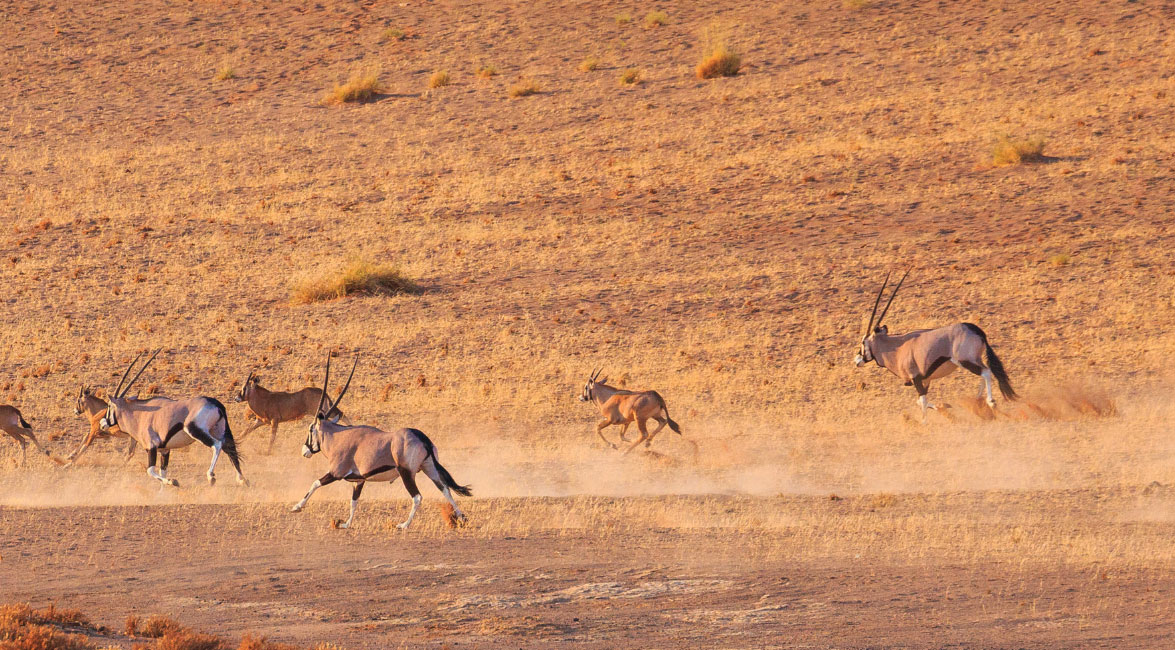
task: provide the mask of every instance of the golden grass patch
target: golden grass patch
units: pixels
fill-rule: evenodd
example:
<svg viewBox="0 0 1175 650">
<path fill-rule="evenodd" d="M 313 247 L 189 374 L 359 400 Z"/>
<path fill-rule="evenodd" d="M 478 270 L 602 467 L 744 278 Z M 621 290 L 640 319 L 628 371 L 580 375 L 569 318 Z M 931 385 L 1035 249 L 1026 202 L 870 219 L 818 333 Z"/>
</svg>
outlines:
<svg viewBox="0 0 1175 650">
<path fill-rule="evenodd" d="M 741 67 L 741 56 L 725 44 L 719 44 L 712 48 L 708 49 L 696 68 L 696 76 L 700 79 L 709 79 L 717 77 L 732 77 L 737 75 Z"/>
<path fill-rule="evenodd" d="M 498 71 L 496 67 L 492 65 L 482 65 L 476 72 L 477 76 L 484 79 L 488 79 L 498 75 Z"/>
<path fill-rule="evenodd" d="M 1022 139 L 1005 135 L 1000 137 L 992 148 L 991 152 L 992 162 L 997 166 L 1005 166 L 1036 162 L 1040 162 L 1045 158 L 1043 153 L 1046 142 L 1043 138 L 1033 137 Z"/>
<path fill-rule="evenodd" d="M 629 68 L 622 73 L 619 79 L 622 85 L 636 85 L 643 82 L 641 70 L 634 68 Z"/>
<path fill-rule="evenodd" d="M 219 81 L 224 81 L 233 79 L 237 76 L 234 67 L 230 64 L 227 63 L 222 65 L 216 70 L 215 79 Z"/>
<path fill-rule="evenodd" d="M 345 268 L 302 280 L 294 285 L 291 299 L 298 304 L 306 304 L 314 302 L 337 299 L 351 295 L 388 295 L 420 293 L 421 287 L 394 266 L 379 264 L 364 260 L 357 260 L 348 264 Z"/>
<path fill-rule="evenodd" d="M 431 75 L 429 79 L 428 85 L 430 89 L 434 89 L 450 85 L 451 81 L 449 73 L 444 70 L 438 70 Z"/>
<path fill-rule="evenodd" d="M 598 68 L 600 61 L 598 57 L 594 56 L 589 56 L 585 58 L 578 64 L 577 69 L 583 72 L 589 72 L 594 71 Z"/>
<path fill-rule="evenodd" d="M 663 26 L 668 23 L 668 16 L 666 12 L 658 10 L 654 10 L 645 15 L 644 24 L 647 28 L 653 28 Z"/>
<path fill-rule="evenodd" d="M 407 38 L 406 32 L 402 29 L 395 27 L 389 27 L 381 32 L 381 41 L 385 42 L 394 41 L 401 41 Z"/>
<path fill-rule="evenodd" d="M 323 99 L 324 104 L 339 104 L 353 102 L 362 102 L 371 100 L 385 89 L 380 81 L 378 72 L 365 72 L 353 74 L 345 83 L 336 85 Z"/>
<path fill-rule="evenodd" d="M 617 25 L 626 25 L 632 22 L 633 19 L 631 13 L 627 12 L 621 12 L 616 15 L 614 19 Z"/>
<path fill-rule="evenodd" d="M 523 97 L 533 95 L 541 92 L 541 86 L 533 79 L 526 78 L 519 81 L 510 87 L 509 92 L 509 97 Z"/>
</svg>

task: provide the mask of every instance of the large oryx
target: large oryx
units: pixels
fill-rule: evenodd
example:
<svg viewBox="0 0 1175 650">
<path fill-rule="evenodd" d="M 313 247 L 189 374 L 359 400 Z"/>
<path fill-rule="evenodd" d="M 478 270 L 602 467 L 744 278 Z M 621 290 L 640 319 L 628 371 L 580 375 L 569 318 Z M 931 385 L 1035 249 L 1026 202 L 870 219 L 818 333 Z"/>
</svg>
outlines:
<svg viewBox="0 0 1175 650">
<path fill-rule="evenodd" d="M 61 460 L 55 457 L 41 445 L 33 433 L 31 427 L 24 419 L 21 413 L 17 408 L 7 405 L 0 405 L 0 430 L 8 434 L 21 446 L 21 465 L 24 465 L 27 459 L 27 450 L 28 442 L 32 442 L 34 446 L 52 461 L 58 464 L 63 464 Z"/>
<path fill-rule="evenodd" d="M 937 408 L 927 400 L 928 382 L 946 376 L 960 366 L 983 378 L 987 406 L 995 407 L 992 389 L 992 379 L 994 375 L 1004 399 L 1015 400 L 1019 398 L 1010 384 L 1006 370 L 988 342 L 986 334 L 976 325 L 969 323 L 959 323 L 934 329 L 918 330 L 891 336 L 882 322 L 893 300 L 909 272 L 908 269 L 895 288 L 880 316 L 874 320 L 881 299 L 888 284 L 889 273 L 878 293 L 865 333 L 854 361 L 858 368 L 871 360 L 885 368 L 916 389 L 924 421 L 928 410 Z"/>
<path fill-rule="evenodd" d="M 606 384 L 607 378 L 597 379 L 602 368 L 590 376 L 578 400 L 594 402 L 603 416 L 596 426 L 598 436 L 614 449 L 619 447 L 607 439 L 602 432 L 604 428 L 613 425 L 621 425 L 620 442 L 627 442 L 626 433 L 628 426 L 635 420 L 642 436 L 625 451 L 626 455 L 643 442 L 649 447 L 656 436 L 667 424 L 672 431 L 681 435 L 681 430 L 678 424 L 670 418 L 665 401 L 656 391 L 632 391 L 611 387 Z M 646 423 L 649 418 L 655 420 L 660 424 L 651 434 L 647 430 Z"/>
<path fill-rule="evenodd" d="M 132 457 L 136 445 L 136 441 L 116 426 L 106 432 L 102 431 L 100 423 L 106 412 L 107 406 L 105 400 L 99 397 L 91 387 L 83 385 L 77 396 L 75 404 L 75 415 L 85 416 L 90 423 L 90 430 L 78 448 L 66 456 L 67 466 L 73 464 L 98 438 L 109 437 L 114 438 L 118 437 L 125 438 L 129 440 L 124 461 Z"/>
<path fill-rule="evenodd" d="M 352 523 L 360 495 L 366 482 L 394 482 L 398 477 L 402 480 L 413 501 L 408 518 L 397 526 L 402 530 L 408 528 L 417 513 L 422 496 L 416 486 L 415 475 L 422 471 L 430 478 L 452 506 L 456 520 L 464 520 L 465 516 L 454 500 L 450 490 L 464 496 L 472 495 L 469 486 L 460 486 L 439 462 L 436 447 L 423 432 L 412 428 L 403 428 L 394 432 L 386 432 L 371 426 L 348 426 L 339 424 L 331 419 L 338 410 L 338 406 L 347 391 L 357 363 L 356 358 L 347 381 L 335 400 L 333 407 L 328 407 L 325 401 L 329 384 L 330 360 L 328 356 L 322 396 L 314 419 L 311 423 L 303 449 L 303 455 L 308 458 L 321 451 L 326 457 L 329 470 L 323 477 L 314 481 L 305 496 L 292 509 L 293 513 L 301 511 L 317 488 L 343 479 L 354 484 L 348 519 L 338 527 L 347 529 Z"/>
<path fill-rule="evenodd" d="M 138 378 L 159 352 L 158 349 L 141 367 L 135 377 L 123 388 L 123 381 L 142 355 L 137 356 L 127 369 L 112 396 L 106 399 L 107 412 L 100 422 L 101 431 L 109 432 L 117 426 L 147 450 L 148 459 L 148 475 L 168 485 L 178 486 L 178 482 L 166 476 L 170 451 L 191 444 L 194 439 L 214 449 L 207 477 L 210 484 L 215 484 L 214 470 L 222 449 L 236 469 L 238 483 L 247 483 L 241 473 L 239 456 L 224 406 L 214 398 L 196 397 L 180 400 L 158 397 L 143 400 L 129 399 L 124 397 Z M 163 455 L 160 470 L 155 470 L 158 455 Z"/>
<path fill-rule="evenodd" d="M 266 454 L 272 453 L 278 429 L 280 423 L 296 421 L 315 413 L 318 405 L 322 402 L 323 396 L 321 389 L 309 387 L 293 392 L 270 391 L 259 385 L 259 378 L 250 372 L 239 392 L 233 397 L 232 402 L 246 402 L 250 413 L 257 421 L 247 428 L 240 436 L 241 441 L 251 432 L 257 428 L 267 424 L 271 425 L 271 437 Z M 324 404 L 349 426 L 351 421 L 338 409 L 333 409 L 333 405 L 328 395 Z"/>
</svg>

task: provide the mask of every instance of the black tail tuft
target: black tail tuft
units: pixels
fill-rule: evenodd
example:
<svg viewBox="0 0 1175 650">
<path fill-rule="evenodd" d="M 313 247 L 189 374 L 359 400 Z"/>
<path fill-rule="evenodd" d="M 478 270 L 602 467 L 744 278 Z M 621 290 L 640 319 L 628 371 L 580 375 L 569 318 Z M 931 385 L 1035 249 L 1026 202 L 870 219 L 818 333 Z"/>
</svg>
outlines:
<svg viewBox="0 0 1175 650">
<path fill-rule="evenodd" d="M 19 416 L 19 423 L 21 427 L 31 430 L 32 429 L 31 425 L 24 420 L 23 416 Z"/>
<path fill-rule="evenodd" d="M 666 423 L 674 433 L 681 435 L 681 427 L 670 417 L 665 400 L 660 394 L 653 390 L 652 392 L 659 402 L 666 419 Z"/>
<path fill-rule="evenodd" d="M 463 486 L 458 484 L 452 476 L 440 463 L 436 453 L 436 446 L 422 431 L 415 429 L 409 429 L 413 434 L 424 443 L 443 483 L 454 492 L 462 496 L 471 496 L 472 492 L 470 486 Z"/>
<path fill-rule="evenodd" d="M 987 364 L 997 381 L 1000 391 L 1005 399 L 1014 401 L 1020 398 L 1014 390 L 1010 383 L 1006 370 L 992 347 L 985 340 Z"/>
</svg>

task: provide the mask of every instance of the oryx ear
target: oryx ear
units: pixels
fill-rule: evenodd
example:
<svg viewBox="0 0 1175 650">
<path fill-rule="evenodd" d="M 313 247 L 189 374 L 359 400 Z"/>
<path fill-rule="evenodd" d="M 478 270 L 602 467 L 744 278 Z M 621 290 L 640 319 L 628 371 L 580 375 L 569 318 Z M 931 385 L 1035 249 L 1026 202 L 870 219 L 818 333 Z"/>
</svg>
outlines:
<svg viewBox="0 0 1175 650">
<path fill-rule="evenodd" d="M 888 329 L 887 325 L 882 325 L 876 328 L 875 327 L 875 332 L 878 333 L 883 334 L 887 334 L 888 330 Z"/>
</svg>

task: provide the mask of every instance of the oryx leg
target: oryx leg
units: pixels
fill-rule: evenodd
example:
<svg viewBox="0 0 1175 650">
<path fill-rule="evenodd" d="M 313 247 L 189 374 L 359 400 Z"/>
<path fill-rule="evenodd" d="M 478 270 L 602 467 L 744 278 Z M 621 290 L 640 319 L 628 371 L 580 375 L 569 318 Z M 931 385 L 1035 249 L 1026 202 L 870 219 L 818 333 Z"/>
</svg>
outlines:
<svg viewBox="0 0 1175 650">
<path fill-rule="evenodd" d="M 603 429 L 613 424 L 612 423 L 611 419 L 601 419 L 596 426 L 598 435 L 605 443 L 613 449 L 617 449 L 617 445 L 608 440 L 602 433 Z"/>
<path fill-rule="evenodd" d="M 918 393 L 918 403 L 921 410 L 923 424 L 926 423 L 927 409 L 938 409 L 935 405 L 929 402 L 927 397 L 928 387 L 924 384 L 925 380 L 921 377 L 916 377 L 912 379 L 913 385 Z"/>
<path fill-rule="evenodd" d="M 453 497 L 449 488 L 443 481 L 432 457 L 429 457 L 422 466 L 422 471 L 430 478 L 441 492 L 444 497 L 454 509 L 454 516 L 459 520 L 465 520 L 466 516 L 457 504 Z"/>
<path fill-rule="evenodd" d="M 327 485 L 337 480 L 330 472 L 322 477 L 314 481 L 305 496 L 296 504 L 292 508 L 292 512 L 299 512 L 303 509 L 311 495 L 319 488 L 325 485 Z"/>
<path fill-rule="evenodd" d="M 639 439 L 624 451 L 626 455 L 642 443 L 648 440 L 649 436 L 646 425 L 646 420 L 642 419 L 637 419 L 636 422 L 641 435 Z"/>
<path fill-rule="evenodd" d="M 663 419 L 659 416 L 655 416 L 651 418 L 658 422 L 658 426 L 650 433 L 647 441 L 646 442 L 646 448 L 650 448 L 654 439 L 658 434 L 667 424 L 667 420 Z"/>
<path fill-rule="evenodd" d="M 20 465 L 22 468 L 25 464 L 27 459 L 27 441 L 18 433 L 4 429 L 4 432 L 14 439 L 20 446 L 21 450 L 21 458 Z"/>
<path fill-rule="evenodd" d="M 123 461 L 124 465 L 133 455 L 136 447 L 136 442 L 134 438 L 128 436 L 129 442 L 126 450 L 126 454 Z"/>
<path fill-rule="evenodd" d="M 272 424 L 271 437 L 269 442 L 269 446 L 266 452 L 266 455 L 271 455 L 275 442 L 278 430 L 279 422 L 275 419 Z"/>
<path fill-rule="evenodd" d="M 147 473 L 150 477 L 160 481 L 166 485 L 179 486 L 178 482 L 173 479 L 169 479 L 162 475 L 156 468 L 158 456 L 158 448 L 153 446 L 147 449 L 148 463 Z"/>
<path fill-rule="evenodd" d="M 397 525 L 398 529 L 405 530 L 409 527 L 417 513 L 422 498 L 415 481 L 414 473 L 407 469 L 402 467 L 398 467 L 398 473 L 405 486 L 412 498 L 412 507 L 408 517 L 405 521 Z"/>
<path fill-rule="evenodd" d="M 255 416 L 250 416 L 256 419 L 254 421 L 238 438 L 238 440 L 243 440 L 249 433 L 258 428 L 266 424 L 266 422 Z"/>
<path fill-rule="evenodd" d="M 162 449 L 160 452 L 160 464 L 159 468 L 161 476 L 166 479 L 168 470 L 170 455 L 170 450 Z"/>
<path fill-rule="evenodd" d="M 628 440 L 626 434 L 627 429 L 630 425 L 632 421 L 625 421 L 621 426 L 620 436 L 619 437 L 621 442 L 627 442 Z"/>
<path fill-rule="evenodd" d="M 990 370 L 984 366 L 970 361 L 960 361 L 959 364 L 967 370 L 981 377 L 984 383 L 983 389 L 985 393 L 986 402 L 989 407 L 994 408 L 995 404 L 992 388 L 992 374 Z"/>
<path fill-rule="evenodd" d="M 351 525 L 357 508 L 357 504 L 365 483 L 364 481 L 359 481 L 354 485 L 353 490 L 352 499 L 350 503 L 350 510 L 348 518 L 344 523 L 339 524 L 339 529 L 348 529 Z"/>
<path fill-rule="evenodd" d="M 75 461 L 88 449 L 99 435 L 100 429 L 97 420 L 92 422 L 91 429 L 82 443 L 79 448 L 69 454 L 66 459 L 70 465 Z"/>
</svg>

